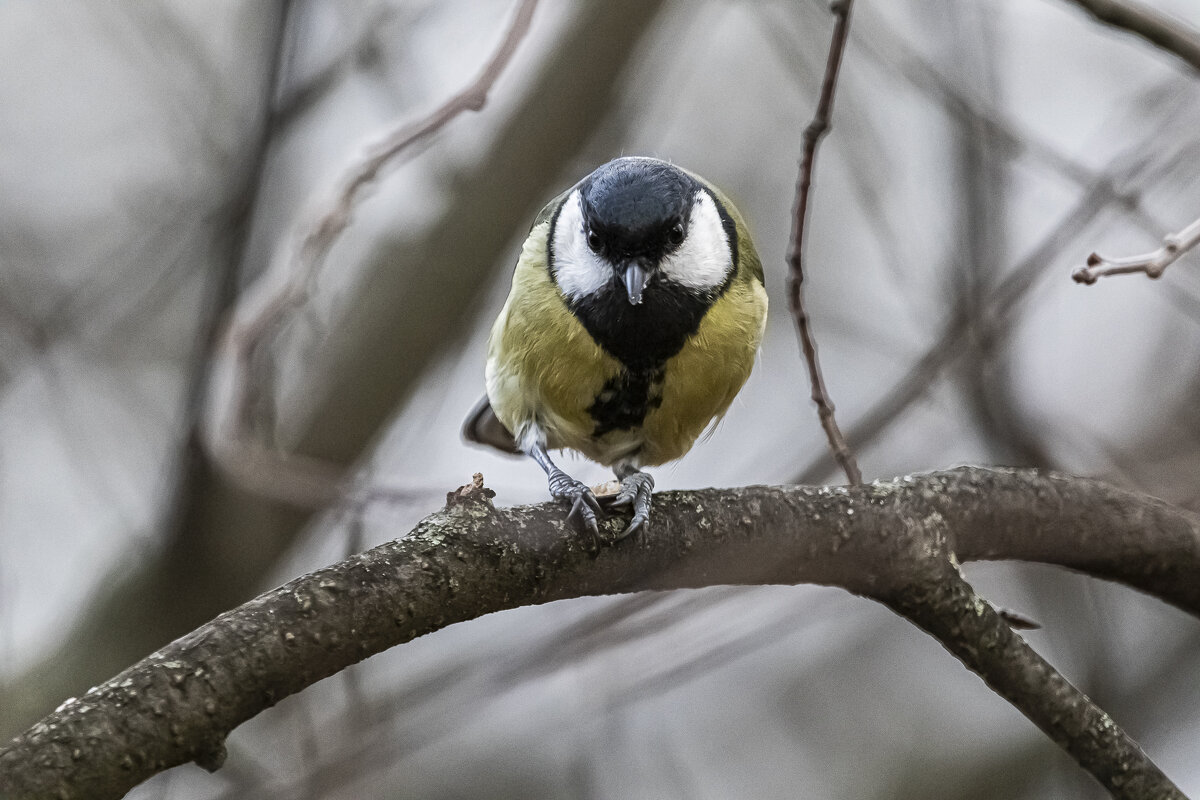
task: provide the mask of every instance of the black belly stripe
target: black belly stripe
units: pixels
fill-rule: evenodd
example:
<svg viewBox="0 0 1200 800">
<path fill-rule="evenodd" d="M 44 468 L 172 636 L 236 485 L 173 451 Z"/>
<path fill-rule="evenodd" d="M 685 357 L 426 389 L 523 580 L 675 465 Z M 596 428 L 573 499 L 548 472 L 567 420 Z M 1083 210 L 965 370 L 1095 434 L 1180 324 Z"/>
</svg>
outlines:
<svg viewBox="0 0 1200 800">
<path fill-rule="evenodd" d="M 596 396 L 588 412 L 595 423 L 592 436 L 598 438 L 611 431 L 618 430 L 630 430 L 641 426 L 647 413 L 662 404 L 662 383 L 666 368 L 661 367 L 633 370 L 625 369 L 609 380 Z"/>
</svg>

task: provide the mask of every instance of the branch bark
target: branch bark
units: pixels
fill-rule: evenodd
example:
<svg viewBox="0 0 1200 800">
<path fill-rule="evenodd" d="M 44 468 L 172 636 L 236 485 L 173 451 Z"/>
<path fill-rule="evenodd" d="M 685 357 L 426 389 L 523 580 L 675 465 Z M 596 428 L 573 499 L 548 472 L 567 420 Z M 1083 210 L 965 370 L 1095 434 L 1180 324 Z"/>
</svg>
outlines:
<svg viewBox="0 0 1200 800">
<path fill-rule="evenodd" d="M 1097 20 L 1113 27 L 1125 30 L 1182 60 L 1194 70 L 1200 71 L 1200 33 L 1183 22 L 1135 0 L 1070 0 Z"/>
<path fill-rule="evenodd" d="M 1014 635 L 957 574 L 957 560 L 1013 558 L 1056 564 L 1127 584 L 1200 616 L 1200 517 L 1147 497 L 1088 480 L 1020 470 L 969 468 L 850 488 L 761 487 L 656 494 L 656 528 L 620 545 L 592 554 L 590 538 L 568 528 L 557 503 L 497 510 L 484 497 L 468 497 L 425 519 L 407 536 L 291 582 L 223 615 L 55 711 L 0 752 L 0 797 L 116 798 L 156 772 L 191 760 L 214 770 L 223 759 L 223 739 L 233 728 L 283 698 L 368 656 L 448 625 L 498 610 L 580 596 L 704 586 L 815 583 L 837 586 L 884 603 L 928 631 L 1029 717 L 1120 799 L 1184 797 L 1109 718 Z"/>
</svg>

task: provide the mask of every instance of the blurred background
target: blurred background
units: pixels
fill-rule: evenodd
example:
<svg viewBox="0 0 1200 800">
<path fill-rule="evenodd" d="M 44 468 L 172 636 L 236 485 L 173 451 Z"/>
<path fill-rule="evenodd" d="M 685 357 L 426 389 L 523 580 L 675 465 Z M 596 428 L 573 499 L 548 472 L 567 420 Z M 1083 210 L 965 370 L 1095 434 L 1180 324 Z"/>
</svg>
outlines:
<svg viewBox="0 0 1200 800">
<path fill-rule="evenodd" d="M 315 511 L 262 497 L 211 465 L 199 435 L 219 328 L 367 146 L 398 123 L 419 118 L 476 77 L 512 20 L 515 0 L 112 0 L 11 0 L 0 5 L 0 735 L 7 736 L 208 618 L 290 578 L 406 532 L 478 470 L 506 505 L 546 499 L 540 468 L 461 444 L 458 425 L 481 391 L 487 329 L 504 299 L 518 247 L 541 204 L 602 162 L 623 153 L 667 157 L 724 187 L 748 218 L 765 266 L 774 310 L 755 373 L 713 438 L 655 475 L 659 489 L 841 479 L 827 455 L 782 292 L 801 131 L 813 112 L 833 24 L 825 1 L 546 0 L 482 113 L 463 115 L 387 169 L 311 280 L 308 301 L 274 329 L 252 373 L 254 435 L 273 446 L 355 466 L 350 495 Z M 1135 274 L 1081 288 L 1068 277 L 1093 249 L 1114 257 L 1149 251 L 1200 214 L 1200 75 L 1140 40 L 1097 24 L 1066 0 L 857 3 L 830 135 L 818 157 L 805 286 L 830 392 L 868 480 L 968 463 L 1024 465 L 1097 476 L 1197 510 L 1200 498 L 1200 253 L 1182 259 L 1157 282 Z M 830 588 L 736 588 L 578 600 L 490 615 L 396 648 L 285 700 L 231 735 L 229 762 L 213 776 L 190 764 L 145 783 L 131 798 L 1098 798 L 1104 793 L 1042 734 L 925 635 L 877 605 Z M 1047 567 L 991 563 L 966 568 L 986 597 L 1043 623 L 1026 638 L 1131 733 L 1185 792 L 1200 794 L 1200 622 L 1135 592 Z M 1154 6 L 1200 28 L 1195 0 L 1150 0 Z M 608 478 L 604 469 L 578 460 L 569 469 L 592 483 Z"/>
</svg>

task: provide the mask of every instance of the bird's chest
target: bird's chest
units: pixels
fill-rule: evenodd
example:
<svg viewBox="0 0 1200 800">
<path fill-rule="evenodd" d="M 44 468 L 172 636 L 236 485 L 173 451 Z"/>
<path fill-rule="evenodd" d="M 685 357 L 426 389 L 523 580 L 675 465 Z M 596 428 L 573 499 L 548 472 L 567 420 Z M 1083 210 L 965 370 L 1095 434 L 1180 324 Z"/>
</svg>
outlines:
<svg viewBox="0 0 1200 800">
<path fill-rule="evenodd" d="M 603 380 L 586 382 L 586 391 L 569 393 L 557 391 L 546 383 L 541 386 L 538 417 L 549 438 L 551 447 L 563 447 L 576 450 L 601 463 L 610 464 L 623 459 L 635 459 L 645 446 L 647 435 L 646 422 L 663 407 L 667 388 L 665 384 L 665 365 L 632 370 L 622 366 L 609 372 Z"/>
</svg>

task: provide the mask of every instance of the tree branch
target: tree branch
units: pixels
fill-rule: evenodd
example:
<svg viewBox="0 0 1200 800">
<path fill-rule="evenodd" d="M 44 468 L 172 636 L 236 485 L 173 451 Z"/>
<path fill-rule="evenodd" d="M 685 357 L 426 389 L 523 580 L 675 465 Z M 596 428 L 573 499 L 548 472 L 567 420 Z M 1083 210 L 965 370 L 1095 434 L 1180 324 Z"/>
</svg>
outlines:
<svg viewBox="0 0 1200 800">
<path fill-rule="evenodd" d="M 1149 253 L 1125 258 L 1107 259 L 1094 252 L 1087 258 L 1087 265 L 1072 273 L 1072 277 L 1076 282 L 1089 285 L 1093 284 L 1101 277 L 1110 275 L 1143 272 L 1152 279 L 1160 277 L 1165 269 L 1200 243 L 1200 219 L 1197 219 L 1180 231 L 1165 236 L 1161 247 Z"/>
<path fill-rule="evenodd" d="M 1124 29 L 1185 62 L 1194 70 L 1200 71 L 1200 33 L 1183 22 L 1135 0 L 1070 0 L 1099 21 L 1116 28 Z"/>
<path fill-rule="evenodd" d="M 285 697 L 375 653 L 440 628 L 502 609 L 582 596 L 703 586 L 815 583 L 837 586 L 887 604 L 936 636 L 1121 798 L 1182 797 L 1123 732 L 1016 637 L 1001 630 L 994 611 L 980 604 L 955 572 L 955 560 L 1014 558 L 1057 564 L 1125 583 L 1200 616 L 1200 516 L 1094 481 L 1019 470 L 962 469 L 851 488 L 763 487 L 656 494 L 656 528 L 617 546 L 592 554 L 590 539 L 568 527 L 557 503 L 499 510 L 475 494 L 422 521 L 410 535 L 301 578 L 232 610 L 60 708 L 0 751 L 0 797 L 115 798 L 155 773 L 190 760 L 214 770 L 222 762 L 224 738 L 233 728 Z"/>
<path fill-rule="evenodd" d="M 939 640 L 950 652 L 983 678 L 992 689 L 1009 701 L 1096 778 L 1114 797 L 1157 798 L 1164 800 L 1186 800 L 1185 796 L 1146 756 L 1139 746 L 1096 705 L 1035 652 L 991 605 L 978 596 L 952 563 L 941 573 L 886 602 L 894 609 Z"/>
<path fill-rule="evenodd" d="M 814 117 L 803 133 L 803 153 L 800 165 L 796 196 L 792 236 L 787 260 L 789 265 L 788 284 L 789 306 L 795 320 L 811 385 L 811 397 L 817 408 L 820 422 L 826 434 L 831 451 L 851 484 L 862 484 L 862 477 L 853 452 L 836 423 L 835 408 L 824 382 L 810 319 L 805 307 L 802 286 L 804 278 L 803 255 L 809 196 L 817 148 L 821 140 L 831 127 L 830 117 L 843 54 L 848 34 L 852 0 L 836 0 L 831 6 L 835 21 L 822 87 Z"/>
</svg>

